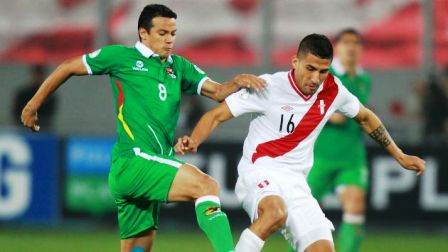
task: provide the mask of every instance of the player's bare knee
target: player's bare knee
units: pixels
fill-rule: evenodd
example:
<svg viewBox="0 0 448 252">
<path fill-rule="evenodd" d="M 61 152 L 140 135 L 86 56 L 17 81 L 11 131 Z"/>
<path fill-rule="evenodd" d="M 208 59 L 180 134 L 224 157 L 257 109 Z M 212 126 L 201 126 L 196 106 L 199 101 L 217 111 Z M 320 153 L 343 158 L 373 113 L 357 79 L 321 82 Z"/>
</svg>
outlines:
<svg viewBox="0 0 448 252">
<path fill-rule="evenodd" d="M 197 198 L 208 195 L 214 195 L 218 196 L 220 191 L 219 185 L 216 180 L 209 176 L 204 174 L 205 175 L 202 175 L 197 184 L 196 195 L 195 193 L 195 198 Z"/>
<path fill-rule="evenodd" d="M 358 196 L 354 196 L 345 202 L 343 207 L 344 211 L 344 213 L 359 214 L 364 214 L 365 210 L 365 201 L 364 197 Z"/>
<path fill-rule="evenodd" d="M 279 229 L 285 224 L 288 217 L 288 213 L 287 212 L 284 208 L 280 207 L 274 207 L 272 208 L 266 209 L 263 213 L 263 219 L 267 222 L 271 229 L 272 230 L 277 230 Z"/>
</svg>

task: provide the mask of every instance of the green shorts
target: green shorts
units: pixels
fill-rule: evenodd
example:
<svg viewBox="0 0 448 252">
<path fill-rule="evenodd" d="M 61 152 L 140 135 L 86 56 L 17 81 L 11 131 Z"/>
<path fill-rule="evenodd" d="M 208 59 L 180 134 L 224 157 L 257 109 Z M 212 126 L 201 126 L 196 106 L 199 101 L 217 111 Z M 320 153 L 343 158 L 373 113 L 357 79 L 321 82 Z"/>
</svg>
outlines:
<svg viewBox="0 0 448 252">
<path fill-rule="evenodd" d="M 357 186 L 366 191 L 368 187 L 368 170 L 366 161 L 354 161 L 352 162 L 348 161 L 341 163 L 336 163 L 329 160 L 319 159 L 315 159 L 313 167 L 308 176 L 308 180 L 313 196 L 319 201 L 327 194 L 335 190 L 338 186 L 352 185 Z"/>
<path fill-rule="evenodd" d="M 122 239 L 133 237 L 151 228 L 158 229 L 158 219 L 161 203 L 167 202 L 168 194 L 178 169 L 185 163 L 171 156 L 150 154 L 142 152 L 138 149 L 134 149 L 135 155 L 113 157 L 111 168 L 109 176 L 109 186 L 116 203 L 118 210 L 118 218 L 120 237 Z"/>
</svg>

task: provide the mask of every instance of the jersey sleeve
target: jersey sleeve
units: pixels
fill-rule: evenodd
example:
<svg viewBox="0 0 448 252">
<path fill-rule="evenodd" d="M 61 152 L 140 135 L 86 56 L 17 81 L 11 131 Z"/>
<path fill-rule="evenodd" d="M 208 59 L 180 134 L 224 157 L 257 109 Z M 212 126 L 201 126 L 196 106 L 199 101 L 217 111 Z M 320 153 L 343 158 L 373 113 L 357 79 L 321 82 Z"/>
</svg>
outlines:
<svg viewBox="0 0 448 252">
<path fill-rule="evenodd" d="M 184 92 L 188 94 L 196 94 L 200 95 L 203 83 L 208 79 L 207 74 L 202 70 L 198 67 L 187 60 L 183 58 L 180 57 L 181 61 L 182 77 L 181 84 L 181 88 L 182 92 Z"/>
<path fill-rule="evenodd" d="M 270 91 L 266 88 L 265 90 L 256 92 L 256 91 L 246 89 L 242 89 L 238 92 L 234 93 L 226 98 L 225 101 L 231 112 L 234 117 L 237 117 L 245 113 L 249 113 L 256 112 L 260 113 L 264 111 L 264 106 L 262 105 L 267 103 L 267 92 Z M 264 76 L 259 76 L 264 79 L 267 80 Z"/>
<path fill-rule="evenodd" d="M 82 56 L 83 62 L 87 70 L 90 75 L 96 75 L 111 74 L 118 69 L 118 63 L 120 60 L 120 49 L 123 46 L 114 45 L 110 45 L 112 46 L 107 46 L 90 53 Z"/>
<path fill-rule="evenodd" d="M 346 87 L 339 81 L 341 80 L 335 78 L 337 83 L 338 83 L 340 91 L 340 95 L 342 100 L 341 104 L 337 109 L 339 112 L 350 118 L 352 118 L 356 116 L 359 112 L 361 106 L 358 98 L 348 91 Z"/>
</svg>

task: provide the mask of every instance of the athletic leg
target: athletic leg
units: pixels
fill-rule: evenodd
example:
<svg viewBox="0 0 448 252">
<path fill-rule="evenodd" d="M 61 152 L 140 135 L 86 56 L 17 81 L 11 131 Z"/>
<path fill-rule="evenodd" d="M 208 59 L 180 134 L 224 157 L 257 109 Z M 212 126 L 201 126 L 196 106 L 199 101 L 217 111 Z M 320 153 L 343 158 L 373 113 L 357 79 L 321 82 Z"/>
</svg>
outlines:
<svg viewBox="0 0 448 252">
<path fill-rule="evenodd" d="M 363 189 L 357 186 L 352 185 L 350 186 L 345 186 L 339 195 L 343 210 L 342 224 L 339 231 L 338 238 L 338 251 L 345 252 L 358 252 L 360 249 L 361 243 L 364 237 L 365 206 L 365 193 Z"/>
<path fill-rule="evenodd" d="M 220 251 L 225 252 L 234 251 L 234 247 L 233 238 L 227 216 L 224 212 L 221 211 L 221 206 L 219 198 L 219 185 L 215 180 L 201 171 L 197 168 L 187 164 L 183 164 L 180 168 L 173 181 L 168 196 L 168 201 L 194 201 L 198 224 L 207 236 L 211 243 L 215 251 Z"/>
<path fill-rule="evenodd" d="M 288 216 L 285 203 L 283 199 L 279 196 L 275 195 L 270 195 L 261 199 L 258 205 L 257 214 L 258 212 L 258 218 L 251 224 L 249 228 L 244 230 L 236 246 L 236 252 L 250 252 L 261 251 L 265 240 L 272 234 L 278 230 L 284 225 L 286 221 Z"/>
<path fill-rule="evenodd" d="M 122 239 L 121 242 L 121 252 L 147 252 L 151 251 L 156 234 L 156 230 L 152 229 L 143 232 L 134 237 L 126 239 Z"/>
<path fill-rule="evenodd" d="M 332 181 L 335 174 L 334 168 L 327 163 L 330 163 L 316 158 L 314 165 L 309 174 L 307 178 L 308 183 L 311 189 L 313 196 L 319 201 L 330 191 L 333 185 Z M 287 252 L 295 252 L 295 249 L 290 245 Z M 323 242 L 325 245 L 328 241 L 324 240 Z M 320 242 L 319 243 L 315 246 L 319 246 Z M 329 244 L 333 246 L 332 243 Z"/>
</svg>

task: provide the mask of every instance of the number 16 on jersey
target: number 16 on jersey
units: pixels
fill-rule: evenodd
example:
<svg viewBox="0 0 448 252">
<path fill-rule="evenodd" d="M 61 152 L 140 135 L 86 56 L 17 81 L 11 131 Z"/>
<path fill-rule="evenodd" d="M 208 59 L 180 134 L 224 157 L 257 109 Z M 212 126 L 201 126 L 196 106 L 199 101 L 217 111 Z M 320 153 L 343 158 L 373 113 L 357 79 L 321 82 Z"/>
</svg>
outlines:
<svg viewBox="0 0 448 252">
<path fill-rule="evenodd" d="M 294 115 L 295 114 L 291 114 L 289 118 L 289 119 L 286 124 L 285 129 L 287 133 L 292 133 L 294 131 L 295 127 L 295 125 L 293 121 L 292 122 Z M 284 120 L 289 116 L 287 115 L 281 114 L 281 117 L 279 131 L 282 132 L 284 131 L 283 126 L 284 128 Z"/>
</svg>

